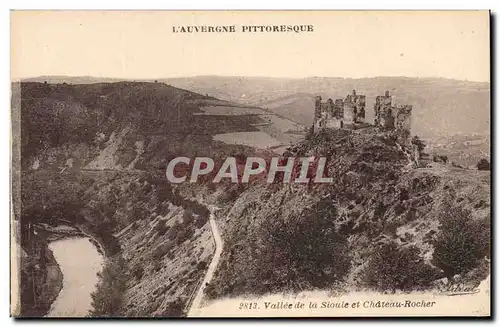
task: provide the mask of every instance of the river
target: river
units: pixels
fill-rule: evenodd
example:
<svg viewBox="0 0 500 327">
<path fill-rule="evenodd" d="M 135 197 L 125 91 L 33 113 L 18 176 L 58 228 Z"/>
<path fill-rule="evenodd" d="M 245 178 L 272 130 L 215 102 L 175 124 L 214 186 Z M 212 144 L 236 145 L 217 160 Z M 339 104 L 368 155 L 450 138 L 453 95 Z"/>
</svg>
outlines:
<svg viewBox="0 0 500 327">
<path fill-rule="evenodd" d="M 85 237 L 73 237 L 59 240 L 50 243 L 49 246 L 53 253 L 55 258 L 59 265 L 63 276 L 63 286 L 55 301 L 53 303 L 47 317 L 82 317 L 86 316 L 91 308 L 91 293 L 95 290 L 95 286 L 98 280 L 97 273 L 101 271 L 104 260 L 103 256 L 98 252 L 96 247 L 91 243 L 89 238 Z"/>
</svg>

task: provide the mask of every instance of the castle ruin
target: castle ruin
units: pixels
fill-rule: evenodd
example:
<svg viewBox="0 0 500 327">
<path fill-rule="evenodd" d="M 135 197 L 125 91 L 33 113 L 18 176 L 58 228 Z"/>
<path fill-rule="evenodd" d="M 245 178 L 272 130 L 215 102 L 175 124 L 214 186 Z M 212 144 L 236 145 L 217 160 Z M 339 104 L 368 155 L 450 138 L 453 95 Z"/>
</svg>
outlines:
<svg viewBox="0 0 500 327">
<path fill-rule="evenodd" d="M 389 93 L 389 91 L 386 91 L 384 96 L 377 96 L 374 107 L 375 115 L 375 125 L 386 129 L 394 129 L 408 132 L 410 135 L 411 127 L 411 119 L 412 105 L 407 105 L 393 106 L 392 101 L 392 97 Z"/>
<path fill-rule="evenodd" d="M 336 99 L 334 102 L 330 97 L 327 101 L 323 102 L 321 96 L 316 96 L 315 101 L 315 113 L 313 129 L 316 132 L 324 128 L 353 128 L 355 124 L 365 123 L 365 115 L 366 97 L 363 95 L 357 95 L 355 90 L 353 90 L 352 94 L 347 95 L 346 99 Z"/>
<path fill-rule="evenodd" d="M 354 89 L 351 94 L 347 95 L 345 99 L 336 99 L 334 102 L 330 97 L 327 101 L 323 102 L 321 96 L 316 96 L 315 101 L 315 113 L 313 127 L 313 132 L 318 132 L 325 128 L 355 128 L 368 125 L 365 122 L 365 115 L 366 99 L 365 95 L 357 95 Z M 376 97 L 374 108 L 375 115 L 374 122 L 375 126 L 390 130 L 393 129 L 405 131 L 410 135 L 411 127 L 411 115 L 412 105 L 393 106 L 392 101 L 392 97 L 387 90 L 384 95 Z"/>
</svg>

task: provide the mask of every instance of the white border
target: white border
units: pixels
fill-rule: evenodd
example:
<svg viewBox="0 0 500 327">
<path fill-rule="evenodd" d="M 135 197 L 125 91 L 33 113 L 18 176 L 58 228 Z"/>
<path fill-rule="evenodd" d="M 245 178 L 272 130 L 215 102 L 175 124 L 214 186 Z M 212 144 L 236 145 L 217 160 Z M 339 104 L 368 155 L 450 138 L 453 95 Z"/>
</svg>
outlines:
<svg viewBox="0 0 500 327">
<path fill-rule="evenodd" d="M 413 1 L 382 0 L 374 1 L 365 0 L 335 1 L 318 0 L 298 1 L 291 0 L 287 1 L 258 0 L 248 1 L 237 1 L 219 0 L 215 1 L 191 0 L 186 0 L 175 2 L 156 0 L 126 1 L 115 2 L 98 0 L 76 1 L 47 0 L 42 2 L 34 0 L 25 0 L 21 1 L 6 1 L 12 5 L 8 8 L 25 9 L 112 9 L 118 10 L 131 9 L 201 9 L 215 10 L 218 9 L 244 9 L 248 10 L 281 9 L 302 9 L 306 10 L 317 9 L 326 9 L 345 10 L 349 9 L 372 10 L 378 9 L 399 10 L 404 9 L 437 10 L 444 9 L 448 10 L 455 9 L 492 9 L 497 7 L 494 0 L 456 1 L 429 0 Z"/>
</svg>

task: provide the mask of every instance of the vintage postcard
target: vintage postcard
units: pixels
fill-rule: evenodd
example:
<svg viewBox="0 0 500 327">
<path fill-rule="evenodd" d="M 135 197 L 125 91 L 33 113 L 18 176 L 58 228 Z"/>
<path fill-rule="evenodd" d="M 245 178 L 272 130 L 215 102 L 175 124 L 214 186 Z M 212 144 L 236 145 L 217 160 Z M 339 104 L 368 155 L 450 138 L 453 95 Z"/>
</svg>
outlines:
<svg viewBox="0 0 500 327">
<path fill-rule="evenodd" d="M 12 147 L 11 190 L 11 314 L 15 317 L 189 317 L 490 317 L 491 222 L 490 131 L 490 13 L 486 11 L 15 11 L 11 12 Z"/>
</svg>

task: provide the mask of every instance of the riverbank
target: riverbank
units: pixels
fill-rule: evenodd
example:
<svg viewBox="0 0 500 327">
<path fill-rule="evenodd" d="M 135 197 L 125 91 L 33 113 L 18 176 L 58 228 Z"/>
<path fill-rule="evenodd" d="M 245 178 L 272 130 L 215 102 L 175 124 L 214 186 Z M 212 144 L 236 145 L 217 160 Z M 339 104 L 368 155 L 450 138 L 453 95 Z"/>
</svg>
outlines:
<svg viewBox="0 0 500 327">
<path fill-rule="evenodd" d="M 104 259 L 92 242 L 86 237 L 73 237 L 49 243 L 49 248 L 52 250 L 64 277 L 63 282 L 63 287 L 55 301 L 53 302 L 50 310 L 46 317 L 84 317 L 92 310 L 92 293 L 96 284 L 98 283 L 98 274 L 103 268 Z M 86 258 L 82 261 L 80 258 Z"/>
<path fill-rule="evenodd" d="M 50 311 L 52 303 L 56 300 L 60 293 L 63 287 L 64 280 L 64 276 L 58 262 L 57 261 L 53 252 L 47 244 L 48 251 L 47 252 L 47 258 L 51 264 L 47 268 L 47 278 L 46 280 L 47 290 L 46 294 L 48 294 L 50 304 L 46 312 Z"/>
<path fill-rule="evenodd" d="M 91 229 L 84 225 L 78 225 L 77 227 L 80 231 L 83 236 L 89 238 L 90 242 L 96 247 L 98 252 L 105 258 L 112 257 L 110 256 L 114 255 L 113 250 L 111 246 L 106 246 L 106 242 L 97 234 L 92 231 Z"/>
<path fill-rule="evenodd" d="M 42 236 L 33 237 L 31 247 L 27 250 L 28 255 L 23 255 L 21 259 L 22 263 L 20 272 L 22 289 L 21 290 L 21 311 L 20 313 L 22 317 L 38 317 L 45 316 L 49 311 L 53 302 L 56 300 L 63 286 L 63 275 L 59 265 L 53 253 L 48 246 L 49 242 Z"/>
<path fill-rule="evenodd" d="M 98 236 L 84 226 L 77 226 L 61 225 L 55 227 L 45 224 L 35 226 L 35 232 L 31 234 L 28 248 L 23 251 L 21 269 L 22 285 L 25 285 L 21 291 L 21 317 L 42 317 L 49 314 L 54 303 L 62 291 L 64 282 L 64 277 L 61 267 L 49 245 L 50 243 L 72 238 L 86 238 L 95 248 L 102 257 L 106 258 L 110 251 L 97 240 Z"/>
<path fill-rule="evenodd" d="M 89 239 L 91 243 L 95 246 L 100 254 L 104 256 L 111 256 L 109 248 L 107 252 L 106 249 L 101 243 L 105 243 L 96 233 L 93 233 L 91 229 L 82 224 L 77 225 L 75 226 L 63 225 L 55 227 L 45 224 L 41 224 L 37 226 L 36 225 L 38 233 L 42 232 L 42 235 L 45 235 L 46 240 L 48 243 L 72 237 L 85 237 Z M 101 242 L 99 240 L 97 239 L 101 239 Z"/>
</svg>

